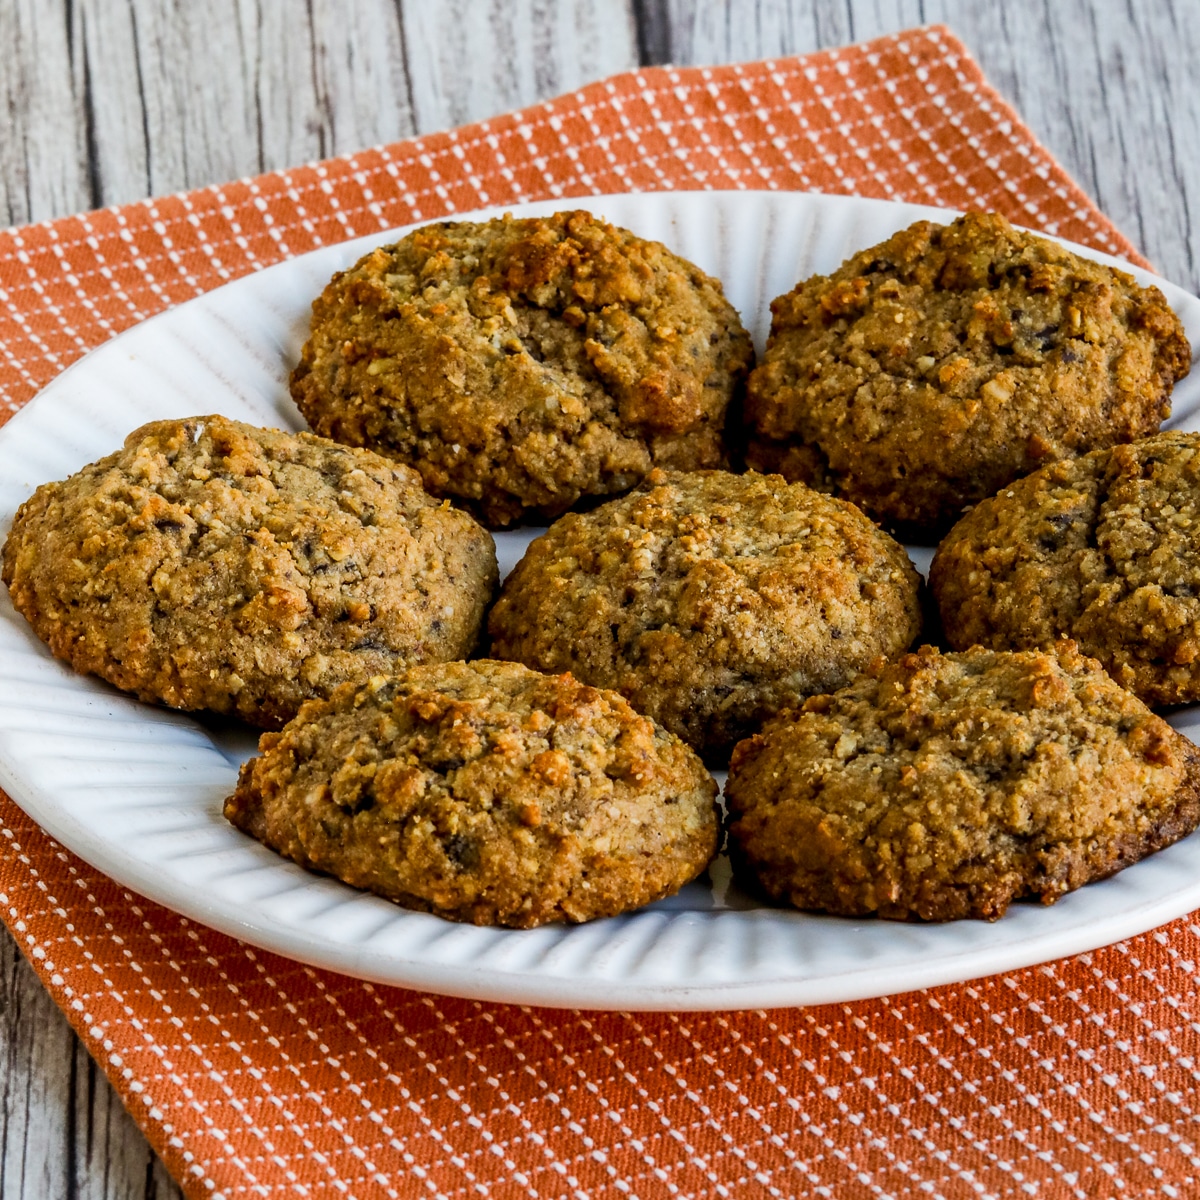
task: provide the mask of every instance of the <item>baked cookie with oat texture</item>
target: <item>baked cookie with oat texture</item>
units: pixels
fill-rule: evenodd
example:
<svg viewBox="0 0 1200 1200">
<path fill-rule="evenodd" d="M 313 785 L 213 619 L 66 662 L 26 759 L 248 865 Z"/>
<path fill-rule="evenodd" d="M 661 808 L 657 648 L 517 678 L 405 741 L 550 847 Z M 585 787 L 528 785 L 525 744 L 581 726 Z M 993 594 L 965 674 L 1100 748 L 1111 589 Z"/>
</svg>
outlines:
<svg viewBox="0 0 1200 1200">
<path fill-rule="evenodd" d="M 494 542 L 470 516 L 428 496 L 414 471 L 380 456 L 313 436 L 262 429 L 214 415 L 149 423 L 129 435 L 123 448 L 62 481 L 43 485 L 20 508 L 3 549 L 3 575 L 14 604 L 56 656 L 139 697 L 179 708 L 231 714 L 258 726 L 277 727 L 296 714 L 302 701 L 413 663 L 459 658 L 472 651 L 498 578 Z"/>
<path fill-rule="evenodd" d="M 548 677 L 514 663 L 478 661 L 418 667 L 309 703 L 282 732 L 263 735 L 259 756 L 246 763 L 224 813 L 233 824 L 308 869 L 327 873 L 408 907 L 460 921 L 523 928 L 620 914 L 673 893 L 705 869 L 717 845 L 716 785 L 692 751 L 614 694 L 585 686 L 568 675 Z"/>
<path fill-rule="evenodd" d="M 775 712 L 813 693 L 840 688 L 877 655 L 906 650 L 920 630 L 919 577 L 901 546 L 852 505 L 775 476 L 720 472 L 654 472 L 632 493 L 586 513 L 567 514 L 534 541 L 507 580 L 488 620 L 493 654 L 548 672 L 569 670 L 587 683 L 619 690 L 633 705 L 712 758 L 718 758 Z"/>
<path fill-rule="evenodd" d="M 1015 229 L 999 214 L 972 212 L 943 227 L 923 220 L 878 245 L 859 252 L 829 276 L 813 276 L 773 302 L 771 335 L 762 361 L 751 377 L 747 397 L 748 465 L 843 495 L 883 522 L 921 534 L 946 529 L 969 506 L 1047 462 L 1153 434 L 1169 413 L 1172 387 L 1190 368 L 1190 348 L 1181 323 L 1157 288 L 1140 286 L 1126 273 L 1081 257 L 1042 237 Z"/>
<path fill-rule="evenodd" d="M 1014 899 L 1036 896 L 1044 905 L 1093 880 L 1108 876 L 1192 832 L 1200 821 L 1200 751 L 1067 641 L 1050 651 L 1000 652 L 980 648 L 943 655 L 929 646 L 890 662 L 879 660 L 849 686 L 781 715 L 735 749 L 726 790 L 731 853 L 737 871 L 778 902 L 843 915 L 935 920 L 1001 917 Z"/>
<path fill-rule="evenodd" d="M 1075 639 L 1084 652 L 1098 659 L 1118 682 L 1155 706 L 1200 700 L 1200 434 L 1172 431 L 1044 467 L 977 505 L 946 535 L 933 560 L 930 579 L 950 644 L 959 649 L 973 644 L 1018 649 L 1046 646 L 1063 636 Z"/>
<path fill-rule="evenodd" d="M 421 227 L 391 246 L 378 247 L 332 281 L 314 304 L 311 333 L 291 378 L 292 396 L 315 431 L 344 443 L 366 446 L 415 467 L 432 493 L 460 501 L 495 528 L 526 517 L 554 518 L 583 498 L 626 492 L 655 466 L 690 469 L 727 466 L 726 424 L 739 402 L 754 351 L 749 337 L 717 281 L 663 246 L 577 210 L 536 218 L 443 223 Z"/>
</svg>

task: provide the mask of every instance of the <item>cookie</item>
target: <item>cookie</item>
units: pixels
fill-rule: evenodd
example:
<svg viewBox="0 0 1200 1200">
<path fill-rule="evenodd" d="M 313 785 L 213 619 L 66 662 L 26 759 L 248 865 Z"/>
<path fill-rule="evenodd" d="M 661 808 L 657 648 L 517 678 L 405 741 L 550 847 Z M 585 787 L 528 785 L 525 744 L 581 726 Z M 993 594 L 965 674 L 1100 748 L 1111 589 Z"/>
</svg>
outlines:
<svg viewBox="0 0 1200 1200">
<path fill-rule="evenodd" d="M 810 694 L 839 688 L 878 654 L 896 654 L 908 647 L 920 631 L 919 578 L 902 547 L 852 505 L 774 476 L 720 472 L 671 473 L 656 471 L 633 493 L 587 513 L 567 514 L 535 541 L 506 581 L 488 622 L 493 654 L 551 672 L 568 670 L 592 685 L 618 689 L 634 705 L 702 752 L 717 758 L 772 714 Z"/>
<path fill-rule="evenodd" d="M 914 532 L 944 531 L 964 509 L 1048 462 L 1154 433 L 1168 413 L 1172 385 L 1190 370 L 1190 349 L 1181 323 L 1157 289 L 1139 287 L 1130 275 L 1078 256 L 1043 238 L 1016 230 L 998 214 L 970 213 L 946 227 L 923 221 L 856 255 L 831 275 L 813 277 L 774 301 L 772 329 L 764 359 L 750 379 L 746 406 L 749 465 L 843 495 L 885 523 Z"/>
<path fill-rule="evenodd" d="M 749 337 L 717 281 L 663 247 L 580 211 L 536 218 L 444 223 L 422 227 L 391 246 L 379 247 L 334 279 L 313 305 L 311 335 L 290 380 L 293 398 L 315 431 L 342 442 L 369 447 L 415 467 L 431 493 L 461 501 L 490 526 L 503 527 L 527 515 L 553 519 L 584 497 L 626 492 L 656 465 L 687 470 L 728 465 L 725 430 L 730 404 L 738 405 L 754 351 Z"/>
<path fill-rule="evenodd" d="M 976 643 L 996 648 L 1050 646 L 1060 635 L 1075 638 L 1084 652 L 1100 660 L 1116 680 L 1151 705 L 1179 704 L 1200 698 L 1200 434 L 1175 431 L 1046 466 L 978 505 L 949 532 L 934 557 L 930 578 L 949 642 L 958 649 Z"/>
<path fill-rule="evenodd" d="M 1012 900 L 1036 896 L 1046 905 L 1090 881 L 1105 877 L 1190 833 L 1200 822 L 1200 752 L 1067 641 L 1048 652 L 998 652 L 979 648 L 945 655 L 928 646 L 890 663 L 880 660 L 843 691 L 807 700 L 801 710 L 783 714 L 735 749 L 725 794 L 731 818 L 730 843 L 737 870 L 772 898 L 798 907 L 845 915 L 936 920 L 1001 917 Z"/>
<path fill-rule="evenodd" d="M 367 451 L 347 448 L 313 436 L 255 428 L 217 415 L 149 423 L 129 435 L 123 448 L 63 481 L 42 485 L 19 510 L 3 550 L 3 575 L 14 604 L 56 656 L 139 697 L 179 708 L 231 714 L 261 727 L 277 727 L 294 715 L 304 700 L 409 664 L 460 658 L 473 648 L 498 577 L 493 540 L 472 518 L 427 495 L 414 471 Z"/>
<path fill-rule="evenodd" d="M 245 764 L 224 813 L 233 824 L 293 861 L 409 907 L 460 921 L 525 928 L 558 921 L 579 922 L 629 911 L 673 893 L 705 869 L 717 847 L 716 785 L 695 755 L 669 733 L 635 713 L 619 695 L 585 686 L 568 675 L 547 677 L 510 662 L 479 661 L 418 667 L 311 703 L 282 732 L 263 735 L 259 756 Z"/>
</svg>

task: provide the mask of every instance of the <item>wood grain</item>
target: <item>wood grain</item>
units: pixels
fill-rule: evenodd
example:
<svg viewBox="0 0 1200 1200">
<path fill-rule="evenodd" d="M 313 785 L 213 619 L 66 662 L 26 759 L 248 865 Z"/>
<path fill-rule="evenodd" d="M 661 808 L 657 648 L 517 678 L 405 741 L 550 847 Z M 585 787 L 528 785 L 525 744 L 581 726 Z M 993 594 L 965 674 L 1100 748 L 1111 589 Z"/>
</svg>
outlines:
<svg viewBox="0 0 1200 1200">
<path fill-rule="evenodd" d="M 935 21 L 950 25 L 1040 138 L 1167 276 L 1195 291 L 1200 283 L 1200 235 L 1189 215 L 1200 196 L 1200 93 L 1193 84 L 1193 64 L 1200 59 L 1200 26 L 1188 1 L 996 0 L 356 0 L 351 5 L 330 0 L 216 0 L 192 5 L 163 0 L 5 0 L 0 5 L 0 98 L 7 121 L 0 143 L 0 220 L 15 224 L 212 183 L 486 117 L 644 62 L 711 63 L 797 54 Z M 0 939 L 0 1195 L 9 1200 L 164 1200 L 181 1195 L 6 933 Z"/>
<path fill-rule="evenodd" d="M 425 132 L 471 122 L 577 88 L 581 84 L 637 65 L 637 37 L 631 12 L 626 5 L 593 0 L 558 3 L 553 0 L 522 0 L 518 3 L 480 3 L 476 0 L 442 0 L 437 5 L 408 0 L 402 4 L 416 131 Z"/>
</svg>

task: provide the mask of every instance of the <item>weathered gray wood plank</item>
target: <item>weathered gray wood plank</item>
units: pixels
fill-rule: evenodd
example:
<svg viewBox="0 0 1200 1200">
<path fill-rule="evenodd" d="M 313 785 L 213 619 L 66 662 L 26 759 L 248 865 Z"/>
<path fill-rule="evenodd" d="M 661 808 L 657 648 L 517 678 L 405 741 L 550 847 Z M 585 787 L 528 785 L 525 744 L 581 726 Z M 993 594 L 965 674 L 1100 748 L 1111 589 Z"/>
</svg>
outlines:
<svg viewBox="0 0 1200 1200">
<path fill-rule="evenodd" d="M 56 21 L 38 0 L 18 0 L 0 5 L 0 44 L 6 48 L 0 72 L 0 109 L 7 119 L 0 140 L 0 222 L 13 223 L 67 211 L 89 203 L 86 123 L 73 72 L 69 26 L 59 11 Z"/>
<path fill-rule="evenodd" d="M 450 0 L 436 4 L 423 0 L 316 0 L 304 7 L 275 0 L 214 0 L 202 5 L 177 5 L 158 0 L 52 0 L 0 5 L 0 38 L 17 52 L 0 75 L 0 93 L 12 118 L 9 134 L 0 140 L 0 221 L 15 224 L 223 181 L 474 120 L 553 95 L 637 64 L 636 30 L 627 5 L 599 0 Z"/>
<path fill-rule="evenodd" d="M 477 0 L 441 0 L 436 5 L 417 0 L 403 0 L 402 11 L 417 131 L 427 132 L 477 120 L 577 88 L 581 84 L 637 65 L 637 35 L 631 12 L 624 3 L 583 2 L 557 3 L 553 0 L 522 0 L 521 4 L 481 3 Z"/>
<path fill-rule="evenodd" d="M 1187 0 L 1123 0 L 776 0 L 333 0 L 216 0 L 194 6 L 164 0 L 3 0 L 0 4 L 0 99 L 6 119 L 0 137 L 0 222 L 20 223 L 236 177 L 485 117 L 643 62 L 718 62 L 802 53 L 932 21 L 949 23 L 1042 140 L 1169 277 L 1195 289 L 1200 282 L 1200 244 L 1189 214 L 1200 195 L 1200 92 L 1192 81 L 1193 63 L 1200 60 L 1200 27 Z M 68 1196 L 84 1200 L 163 1200 L 181 1195 L 6 933 L 0 937 L 0 1195 L 15 1200 Z"/>
</svg>

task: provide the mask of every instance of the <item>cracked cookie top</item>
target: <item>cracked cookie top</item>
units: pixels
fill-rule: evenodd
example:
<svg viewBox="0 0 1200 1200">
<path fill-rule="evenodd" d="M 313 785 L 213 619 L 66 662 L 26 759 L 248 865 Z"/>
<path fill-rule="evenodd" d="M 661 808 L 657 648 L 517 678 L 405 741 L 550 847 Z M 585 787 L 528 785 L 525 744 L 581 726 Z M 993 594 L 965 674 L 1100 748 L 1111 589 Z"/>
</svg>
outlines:
<svg viewBox="0 0 1200 1200">
<path fill-rule="evenodd" d="M 526 928 L 556 921 L 578 922 L 628 911 L 672 893 L 705 869 L 717 845 L 716 784 L 696 756 L 674 736 L 633 711 L 620 696 L 583 685 L 569 675 L 545 676 L 514 663 L 479 660 L 418 667 L 308 704 L 282 732 L 262 737 L 259 756 L 246 763 L 224 813 L 235 825 L 296 862 L 411 907 L 461 921 Z"/>
<path fill-rule="evenodd" d="M 576 210 L 541 218 L 442 223 L 421 227 L 394 245 L 377 248 L 334 279 L 314 303 L 311 334 L 290 380 L 293 398 L 315 431 L 344 443 L 366 446 L 414 466 L 432 494 L 458 499 L 493 527 L 506 526 L 527 514 L 554 518 L 585 496 L 626 492 L 655 465 L 685 469 L 727 466 L 726 418 L 754 358 L 751 341 L 717 281 L 662 246 Z"/>
<path fill-rule="evenodd" d="M 815 276 L 774 301 L 771 339 L 747 389 L 748 464 L 846 496 L 878 519 L 914 531 L 943 531 L 967 507 L 1047 462 L 1154 433 L 1169 412 L 1171 387 L 1190 370 L 1190 349 L 1181 323 L 1157 289 L 1140 287 L 1130 275 L 1076 255 L 1049 240 L 1014 229 L 1001 215 L 974 212 L 944 226 L 922 221 L 855 255 L 830 276 Z"/>
<path fill-rule="evenodd" d="M 950 643 L 959 649 L 976 643 L 998 648 L 1046 646 L 1062 635 L 1075 639 L 1085 652 L 1099 659 L 1118 682 L 1154 705 L 1200 700 L 1200 434 L 1172 431 L 1044 467 L 976 506 L 947 534 L 933 561 L 930 578 Z"/>
<path fill-rule="evenodd" d="M 272 728 L 291 718 L 304 700 L 412 663 L 459 658 L 472 650 L 498 577 L 493 539 L 469 516 L 427 495 L 414 471 L 367 451 L 343 447 L 318 437 L 256 428 L 216 415 L 147 424 L 129 435 L 123 448 L 65 480 L 41 486 L 19 511 L 3 551 L 3 578 L 17 607 L 58 657 L 140 697 L 185 709 L 208 709 Z"/>
<path fill-rule="evenodd" d="M 1047 904 L 1093 879 L 1102 878 L 1191 832 L 1200 820 L 1199 753 L 1188 741 L 1107 676 L 1098 663 L 1064 640 L 1047 652 L 997 652 L 980 648 L 945 655 L 928 646 L 889 662 L 879 660 L 847 687 L 779 716 L 735 750 L 725 794 L 731 818 L 730 851 L 738 870 L 779 901 L 845 915 L 939 920 L 966 917 L 998 918 L 1015 898 L 1034 895 Z"/>
</svg>

